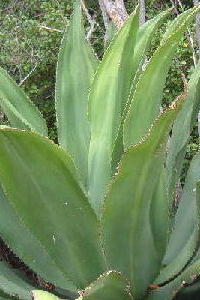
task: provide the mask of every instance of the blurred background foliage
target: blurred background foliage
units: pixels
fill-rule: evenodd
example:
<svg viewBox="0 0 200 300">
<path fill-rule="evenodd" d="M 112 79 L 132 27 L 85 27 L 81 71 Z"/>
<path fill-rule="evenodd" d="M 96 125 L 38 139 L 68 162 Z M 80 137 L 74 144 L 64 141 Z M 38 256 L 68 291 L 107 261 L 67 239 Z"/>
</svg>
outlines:
<svg viewBox="0 0 200 300">
<path fill-rule="evenodd" d="M 56 63 L 60 42 L 65 28 L 72 12 L 73 0 L 5 0 L 0 2 L 0 65 L 8 71 L 11 76 L 19 83 L 38 107 L 46 119 L 48 124 L 50 137 L 56 141 L 57 137 L 55 128 L 54 95 L 54 90 Z M 188 35 L 180 42 L 180 46 L 177 52 L 177 56 L 170 70 L 166 86 L 164 92 L 164 106 L 168 106 L 181 92 L 184 86 L 182 77 L 189 78 L 194 65 L 193 60 L 193 53 L 190 40 Z M 93 46 L 98 57 L 101 58 L 104 50 L 104 38 L 105 30 L 100 8 L 97 0 L 85 0 L 87 11 L 94 22 L 94 27 L 90 36 L 90 41 Z M 150 19 L 167 8 L 172 7 L 172 0 L 146 0 L 146 19 Z M 187 168 L 187 160 L 191 158 L 197 150 L 198 131 L 195 125 L 191 138 L 186 157 L 186 163 L 185 168 Z M 172 16 L 176 17 L 177 11 L 189 8 L 193 6 L 193 0 L 182 0 L 182 8 L 177 5 L 177 10 L 173 9 Z M 134 9 L 138 1 L 134 0 L 124 0 L 127 11 L 131 13 Z M 152 42 L 151 51 L 155 49 L 158 43 L 159 37 L 163 33 L 163 28 L 161 28 Z M 88 21 L 88 17 L 85 13 L 85 27 L 88 34 L 91 29 L 91 25 Z M 5 116 L 1 114 L 1 123 L 6 122 Z M 194 51 L 198 53 L 197 45 L 194 44 Z M 194 27 L 192 31 L 194 34 Z M 166 22 L 163 27 L 168 23 Z"/>
</svg>

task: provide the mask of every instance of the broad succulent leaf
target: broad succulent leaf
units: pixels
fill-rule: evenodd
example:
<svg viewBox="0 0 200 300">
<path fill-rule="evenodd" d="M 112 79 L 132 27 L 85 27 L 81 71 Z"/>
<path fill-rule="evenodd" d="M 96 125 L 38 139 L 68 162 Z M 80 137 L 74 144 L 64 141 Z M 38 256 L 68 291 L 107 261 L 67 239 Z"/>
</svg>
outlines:
<svg viewBox="0 0 200 300">
<path fill-rule="evenodd" d="M 36 237 L 32 233 L 23 222 L 11 204 L 6 197 L 2 189 L 0 187 L 0 233 L 1 237 L 8 246 L 15 251 L 15 254 L 27 265 L 46 281 L 49 281 L 55 285 L 60 287 L 64 289 L 69 289 L 73 290 L 77 288 L 67 277 L 65 273 L 60 269 L 51 257 L 48 252 L 48 251 Z M 13 227 L 14 229 L 14 235 L 13 232 Z"/>
<path fill-rule="evenodd" d="M 94 282 L 87 287 L 83 292 L 82 290 L 82 296 L 80 296 L 77 300 L 108 300 L 134 300 L 134 297 L 131 295 L 130 290 L 130 285 L 126 278 L 121 275 L 121 274 L 114 271 L 109 271 L 109 272 L 102 275 Z"/>
<path fill-rule="evenodd" d="M 89 195 L 90 201 L 97 214 L 100 215 L 101 205 L 105 190 L 111 175 L 111 163 L 114 144 L 117 137 L 121 121 L 121 115 L 128 97 L 135 69 L 134 59 L 133 61 L 135 44 L 139 23 L 138 9 L 136 10 L 117 34 L 111 44 L 108 48 L 98 69 L 91 88 L 89 103 L 89 114 L 91 126 L 91 138 L 89 150 L 89 165 L 88 169 L 89 183 Z"/>
<path fill-rule="evenodd" d="M 193 74 L 190 80 L 188 85 L 187 98 L 183 106 L 176 119 L 173 127 L 172 134 L 169 145 L 167 160 L 168 183 L 169 193 L 172 197 L 175 187 L 176 183 L 180 175 L 185 155 L 186 149 L 187 144 L 189 140 L 191 131 L 196 121 L 198 112 L 200 108 L 200 65 L 198 65 Z M 170 200 L 173 201 L 173 198 Z"/>
<path fill-rule="evenodd" d="M 97 219 L 77 181 L 72 162 L 68 155 L 47 139 L 34 133 L 9 129 L 0 129 L 0 154 L 1 158 L 0 163 L 0 179 L 7 198 L 10 202 L 23 223 L 37 240 L 41 243 L 57 266 L 79 289 L 84 287 L 90 282 L 97 278 L 105 269 L 99 240 L 98 225 Z"/>
<path fill-rule="evenodd" d="M 162 171 L 158 180 L 158 184 L 155 188 L 153 198 L 152 196 L 153 201 L 151 202 L 150 211 L 150 224 L 152 232 L 154 239 L 155 246 L 157 249 L 158 253 L 160 252 L 162 256 L 164 252 L 165 253 L 168 240 L 169 236 L 169 223 L 170 225 L 169 218 L 168 197 L 166 179 L 166 170 L 163 165 Z"/>
<path fill-rule="evenodd" d="M 148 286 L 155 278 L 159 270 L 164 253 L 162 248 L 158 249 L 154 239 L 154 231 L 151 227 L 151 206 L 154 201 L 159 201 L 154 199 L 155 195 L 155 190 L 159 183 L 159 178 L 163 171 L 163 166 L 165 155 L 167 138 L 173 121 L 177 114 L 178 109 L 171 109 L 160 117 L 155 123 L 151 131 L 143 142 L 127 150 L 123 157 L 119 167 L 119 173 L 115 178 L 111 186 L 105 201 L 102 222 L 102 236 L 108 267 L 121 272 L 127 276 L 131 282 L 136 299 L 140 299 L 144 294 Z"/>
<path fill-rule="evenodd" d="M 196 202 L 200 200 L 198 197 L 196 201 L 196 184 L 200 179 L 200 152 L 193 158 L 187 176 L 183 192 L 178 209 L 176 214 L 174 226 L 173 230 L 170 237 L 169 243 L 163 263 L 166 267 L 162 269 L 162 270 L 156 281 L 157 285 L 159 283 L 165 282 L 177 275 L 190 259 L 191 259 L 195 252 L 199 243 L 199 230 L 200 220 L 199 209 L 200 203 Z"/>
<path fill-rule="evenodd" d="M 0 106 L 7 116 L 9 121 L 12 126 L 24 129 L 27 128 L 46 136 L 47 136 L 47 128 L 46 123 L 39 111 L 24 92 L 4 70 L 0 67 Z"/>
<path fill-rule="evenodd" d="M 147 21 L 144 25 L 140 26 L 138 30 L 136 42 L 134 52 L 134 59 L 136 72 L 134 77 L 133 82 L 125 109 L 124 110 L 120 128 L 118 134 L 118 135 L 112 155 L 112 165 L 113 173 L 115 172 L 117 164 L 118 164 L 121 158 L 121 156 L 124 150 L 123 143 L 123 122 L 125 117 L 127 113 L 128 108 L 130 104 L 130 100 L 132 99 L 133 92 L 135 88 L 137 82 L 142 71 L 142 64 L 144 63 L 144 59 L 146 54 L 149 49 L 151 42 L 152 39 L 156 31 L 162 23 L 164 20 L 169 14 L 169 10 L 168 10 L 164 12 L 163 12 L 151 20 Z"/>
<path fill-rule="evenodd" d="M 5 125 L 1 125 L 1 127 L 4 126 L 16 128 L 26 130 L 30 130 L 30 128 L 18 118 L 15 116 L 9 108 L 9 106 L 8 108 L 4 102 L 2 110 L 7 117 L 8 118 L 9 124 Z"/>
<path fill-rule="evenodd" d="M 109 272 L 102 275 L 95 281 L 93 282 L 86 288 L 80 292 L 81 296 L 75 299 L 78 300 L 134 300 L 134 299 L 130 293 L 130 285 L 126 278 L 121 275 L 121 274 L 114 271 L 109 271 Z M 49 293 L 42 291 L 36 290 L 32 292 L 34 300 L 57 300 L 61 298 L 59 298 Z"/>
<path fill-rule="evenodd" d="M 59 143 L 63 148 L 69 152 L 81 174 L 85 185 L 86 185 L 87 181 L 88 151 L 90 136 L 90 132 L 89 123 L 87 115 L 88 99 L 88 94 L 91 83 L 98 64 L 97 60 L 90 46 L 86 40 L 82 20 L 81 6 L 80 1 L 76 1 L 75 8 L 70 24 L 65 33 L 63 38 L 59 55 L 56 80 L 56 106 L 57 122 Z"/>
<path fill-rule="evenodd" d="M 137 144 L 146 133 L 156 117 L 159 113 L 162 100 L 162 95 L 164 86 L 171 62 L 176 50 L 181 37 L 182 37 L 184 32 L 193 19 L 195 15 L 199 10 L 200 6 L 191 9 L 190 14 L 186 15 L 184 19 L 182 16 L 176 18 L 181 18 L 182 22 L 177 22 L 176 26 L 173 33 L 166 40 L 162 42 L 159 48 L 157 49 L 140 78 L 136 87 L 129 111 L 126 118 L 124 125 L 124 143 L 125 147 L 132 145 Z"/>
<path fill-rule="evenodd" d="M 180 272 L 176 277 L 172 278 L 169 282 L 162 286 L 152 291 L 150 297 L 149 295 L 148 300 L 163 300 L 161 299 L 169 300 L 174 299 L 175 295 L 182 289 L 186 286 L 191 284 L 196 280 L 199 275 L 200 271 L 200 261 L 198 258 L 197 260 L 192 263 L 191 263 Z M 200 183 L 199 180 L 196 186 L 196 196 L 197 200 L 196 201 L 198 205 L 197 206 L 197 213 L 199 217 L 200 215 Z"/>
<path fill-rule="evenodd" d="M 192 284 L 195 279 L 199 276 L 200 270 L 200 261 L 198 260 L 197 262 L 191 265 L 183 272 L 176 278 L 169 283 L 163 286 L 152 291 L 151 295 L 146 299 L 151 300 L 164 300 L 162 299 L 168 300 L 172 300 L 185 286 L 190 285 Z"/>
<path fill-rule="evenodd" d="M 32 298 L 35 300 L 59 300 L 60 298 L 48 292 L 40 290 L 33 290 L 32 293 Z"/>
<path fill-rule="evenodd" d="M 193 11 L 194 8 L 189 8 L 191 9 L 188 9 L 180 14 L 177 18 L 174 18 L 174 20 L 170 22 L 170 23 L 167 27 L 165 32 L 163 36 L 162 42 L 165 42 L 168 38 L 169 37 L 173 34 L 176 29 L 184 23 L 186 18 L 188 18 Z M 196 7 L 198 9 L 199 9 L 197 5 Z"/>
<path fill-rule="evenodd" d="M 150 46 L 152 39 L 155 34 L 156 31 L 159 27 L 164 21 L 169 14 L 171 10 L 171 9 L 168 10 L 161 13 L 157 16 L 152 19 L 147 21 L 141 26 L 140 27 L 138 31 L 136 44 L 134 54 L 134 60 L 137 67 L 137 71 L 136 75 L 134 79 L 134 82 L 130 96 L 130 99 L 133 95 L 133 93 L 136 84 L 142 71 L 142 65 L 144 62 L 145 55 L 147 52 Z"/>
<path fill-rule="evenodd" d="M 29 299 L 31 300 L 31 290 L 35 287 L 30 284 L 21 278 L 18 273 L 7 264 L 4 262 L 0 262 L 0 295 L 7 297 L 15 298 L 25 300 Z"/>
<path fill-rule="evenodd" d="M 137 40 L 134 55 L 134 60 L 136 61 L 136 65 L 139 66 L 143 60 L 144 59 L 144 55 L 149 47 L 151 41 L 152 35 L 154 35 L 157 29 L 162 23 L 169 14 L 169 13 L 171 10 L 171 9 L 161 13 L 157 16 L 150 20 L 146 22 L 141 26 L 140 27 L 138 31 Z"/>
</svg>

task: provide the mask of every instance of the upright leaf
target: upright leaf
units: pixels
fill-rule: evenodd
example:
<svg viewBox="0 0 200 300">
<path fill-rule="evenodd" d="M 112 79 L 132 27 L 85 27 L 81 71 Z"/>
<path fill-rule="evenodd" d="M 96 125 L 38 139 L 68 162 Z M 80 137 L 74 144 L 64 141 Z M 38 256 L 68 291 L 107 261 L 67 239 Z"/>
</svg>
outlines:
<svg viewBox="0 0 200 300">
<path fill-rule="evenodd" d="M 165 40 L 164 40 L 154 54 L 140 78 L 137 85 L 131 104 L 130 110 L 127 115 L 124 126 L 124 143 L 125 147 L 136 144 L 140 141 L 143 136 L 147 133 L 148 129 L 153 122 L 156 117 L 159 113 L 162 99 L 162 94 L 166 79 L 169 68 L 173 57 L 177 48 L 179 41 L 187 27 L 191 22 L 195 14 L 199 11 L 200 7 L 199 6 L 190 10 L 190 13 L 183 18 L 182 19 L 182 15 L 176 18 L 181 18 L 182 23 L 178 22 L 177 23 L 173 33 Z"/>
<path fill-rule="evenodd" d="M 80 0 L 76 2 L 75 8 L 69 28 L 66 31 L 61 46 L 58 62 L 56 82 L 56 107 L 59 143 L 62 147 L 70 153 L 77 167 L 81 173 L 84 183 L 87 184 L 88 146 L 89 148 L 90 133 L 89 124 L 87 116 L 88 96 L 89 89 L 95 72 L 97 67 L 97 60 L 94 55 L 90 46 L 86 40 L 82 20 Z"/>
<path fill-rule="evenodd" d="M 186 179 L 186 181 L 183 192 L 178 209 L 176 214 L 174 228 L 171 234 L 168 246 L 163 263 L 166 267 L 161 270 L 161 272 L 156 281 L 158 284 L 167 281 L 171 278 L 178 274 L 181 270 L 191 258 L 194 254 L 199 242 L 199 232 L 200 218 L 199 211 L 200 203 L 197 203 L 196 198 L 196 184 L 200 179 L 200 153 L 198 153 L 193 159 L 189 170 Z M 198 197 L 198 201 L 200 200 Z"/>
<path fill-rule="evenodd" d="M 145 140 L 139 144 L 130 148 L 124 156 L 119 167 L 119 172 L 115 179 L 105 200 L 102 222 L 102 227 L 103 243 L 107 260 L 108 267 L 123 273 L 130 279 L 136 299 L 139 299 L 144 296 L 145 291 L 150 283 L 154 280 L 160 268 L 164 250 L 162 246 L 160 249 L 155 241 L 154 233 L 155 233 L 152 222 L 151 206 L 153 201 L 159 202 L 154 199 L 156 195 L 155 190 L 159 183 L 159 179 L 163 171 L 163 165 L 165 157 L 166 144 L 169 132 L 173 121 L 177 114 L 177 110 L 172 109 L 160 117 L 156 122 Z"/>
<path fill-rule="evenodd" d="M 168 15 L 170 10 L 166 10 L 168 11 L 163 12 L 154 18 L 148 21 L 143 25 L 139 27 L 134 51 L 134 57 L 133 59 L 135 66 L 136 73 L 134 75 L 133 84 L 130 92 L 129 99 L 126 104 L 126 107 L 123 112 L 123 117 L 116 141 L 112 156 L 112 165 L 113 173 L 115 173 L 116 167 L 118 164 L 121 158 L 124 149 L 123 144 L 123 125 L 122 125 L 125 117 L 127 113 L 128 108 L 130 104 L 134 90 L 140 75 L 142 71 L 142 66 L 144 62 L 145 55 L 146 55 L 151 43 L 152 39 L 155 34 L 156 31 Z"/>
<path fill-rule="evenodd" d="M 134 55 L 134 60 L 136 64 L 137 68 L 142 65 L 143 61 L 144 61 L 144 57 L 147 51 L 148 50 L 153 37 L 154 36 L 156 31 L 163 22 L 168 15 L 171 10 L 171 9 L 161 13 L 157 16 L 150 20 L 146 22 L 139 28 L 137 36 L 137 40 Z"/>
<path fill-rule="evenodd" d="M 104 271 L 104 264 L 99 240 L 98 225 L 97 219 L 77 181 L 73 166 L 71 161 L 67 154 L 47 139 L 34 133 L 9 129 L 1 129 L 0 132 L 0 180 L 5 191 L 7 197 L 23 224 L 40 243 L 46 250 L 51 258 L 60 270 L 76 285 L 78 289 L 81 289 L 96 278 Z M 18 244 L 22 243 L 19 239 Z"/>
<path fill-rule="evenodd" d="M 181 110 L 178 115 L 173 127 L 172 134 L 170 141 L 168 152 L 167 161 L 168 180 L 168 184 L 169 192 L 172 198 L 175 185 L 176 183 L 181 171 L 185 154 L 187 144 L 189 140 L 191 131 L 196 121 L 198 112 L 200 108 L 200 63 L 195 70 L 189 82 L 188 87 L 188 95 L 186 100 Z"/>
<path fill-rule="evenodd" d="M 131 84 L 135 70 L 134 59 L 133 61 L 135 44 L 139 23 L 138 10 L 135 12 L 121 29 L 116 36 L 107 50 L 95 76 L 91 89 L 89 107 L 89 113 L 91 124 L 91 140 L 89 150 L 89 195 L 91 203 L 98 215 L 100 214 L 101 202 L 105 192 L 105 189 L 111 175 L 111 165 L 112 153 L 115 141 L 117 137 L 121 121 L 121 116 L 130 91 Z"/>
<path fill-rule="evenodd" d="M 168 25 L 165 32 L 163 36 L 162 42 L 165 42 L 168 38 L 169 37 L 174 33 L 179 26 L 181 26 L 185 19 L 186 18 L 190 15 L 193 10 L 193 8 L 191 8 L 183 12 Z"/>
<path fill-rule="evenodd" d="M 152 199 L 150 210 L 150 223 L 154 239 L 155 247 L 156 247 L 158 252 L 163 253 L 161 254 L 165 253 L 169 235 L 169 220 L 168 195 L 166 185 L 166 170 L 163 165 L 162 173 L 161 171 L 160 178 L 158 179 L 158 183 L 155 188 L 154 195 Z"/>
<path fill-rule="evenodd" d="M 11 125 L 18 128 L 23 128 L 21 129 L 27 128 L 37 132 L 43 135 L 47 136 L 47 128 L 46 123 L 39 111 L 25 94 L 24 92 L 13 80 L 1 67 L 0 69 L 0 106 L 6 114 Z"/>
</svg>

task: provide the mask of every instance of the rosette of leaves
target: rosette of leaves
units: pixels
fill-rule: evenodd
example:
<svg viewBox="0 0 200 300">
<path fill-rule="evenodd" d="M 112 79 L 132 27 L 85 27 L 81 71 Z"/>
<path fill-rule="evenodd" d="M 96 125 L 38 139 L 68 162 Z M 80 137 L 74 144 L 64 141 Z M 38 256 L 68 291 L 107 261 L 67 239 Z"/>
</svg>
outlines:
<svg viewBox="0 0 200 300">
<path fill-rule="evenodd" d="M 186 89 L 171 106 L 161 114 L 162 94 L 169 68 L 180 39 L 200 8 L 196 7 L 183 13 L 169 25 L 154 54 L 144 68 L 145 55 L 156 30 L 171 11 L 164 12 L 140 27 L 137 8 L 113 39 L 100 63 L 85 38 L 82 22 L 80 2 L 77 1 L 70 25 L 65 32 L 59 54 L 56 83 L 56 109 L 59 146 L 49 140 L 45 121 L 34 105 L 3 69 L 0 70 L 0 90 L 1 106 L 10 123 L 10 127 L 0 127 L 0 235 L 5 242 L 24 263 L 44 280 L 56 287 L 49 294 L 48 289 L 38 290 L 34 284 L 4 262 L 0 262 L 0 298 L 5 299 L 81 299 L 86 300 L 173 299 L 178 292 L 183 298 L 199 289 L 200 260 L 199 255 L 199 207 L 200 153 L 196 155 L 191 164 L 178 208 L 174 211 L 174 199 L 188 140 L 200 106 L 200 67 L 197 67 Z"/>
</svg>

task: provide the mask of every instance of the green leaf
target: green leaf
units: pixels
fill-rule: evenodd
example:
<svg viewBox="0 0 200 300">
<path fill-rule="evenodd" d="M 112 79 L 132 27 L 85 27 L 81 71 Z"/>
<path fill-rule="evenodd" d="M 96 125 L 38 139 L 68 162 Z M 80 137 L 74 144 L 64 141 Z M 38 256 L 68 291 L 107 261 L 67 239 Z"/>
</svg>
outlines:
<svg viewBox="0 0 200 300">
<path fill-rule="evenodd" d="M 119 168 L 119 172 L 112 184 L 105 200 L 102 222 L 102 231 L 103 241 L 108 267 L 123 273 L 130 279 L 136 299 L 144 296 L 145 291 L 150 283 L 154 280 L 159 271 L 164 253 L 162 248 L 158 249 L 158 245 L 155 242 L 155 231 L 152 222 L 152 217 L 151 206 L 154 201 L 158 202 L 158 199 L 154 199 L 155 195 L 160 195 L 154 192 L 159 183 L 159 179 L 162 174 L 165 155 L 167 138 L 173 121 L 177 114 L 177 110 L 171 109 L 160 117 L 155 123 L 145 140 L 134 147 L 130 147 L 123 157 Z"/>
<path fill-rule="evenodd" d="M 39 290 L 33 290 L 32 293 L 33 299 L 36 300 L 59 300 L 60 298 L 52 294 L 45 291 Z"/>
<path fill-rule="evenodd" d="M 130 285 L 126 279 L 121 274 L 114 271 L 109 271 L 109 272 L 100 276 L 96 281 L 91 284 L 81 293 L 84 295 L 77 299 L 88 300 L 133 300 L 133 298 L 130 293 Z"/>
<path fill-rule="evenodd" d="M 186 21 L 184 20 L 189 17 L 192 12 L 193 12 L 194 8 L 190 8 L 183 12 L 177 17 L 167 26 L 166 31 L 163 36 L 162 42 L 165 42 L 170 36 L 174 34 L 174 30 L 175 32 L 176 30 L 179 26 L 182 26 L 182 23 Z M 197 7 L 197 10 L 199 10 L 199 4 Z"/>
<path fill-rule="evenodd" d="M 169 14 L 171 10 L 172 9 L 168 9 L 152 19 L 146 22 L 139 28 L 137 36 L 137 40 L 134 53 L 134 60 L 137 67 L 137 68 L 143 64 L 145 55 L 151 43 L 153 36 L 155 36 L 155 32 L 164 21 L 165 19 Z M 140 74 L 140 68 L 137 73 L 139 72 Z M 138 73 L 137 76 L 138 78 Z"/>
<path fill-rule="evenodd" d="M 65 273 L 63 273 L 54 261 L 49 255 L 48 251 L 23 223 L 23 222 L 7 199 L 1 188 L 0 189 L 0 236 L 10 248 L 14 250 L 15 254 L 27 265 L 39 275 L 46 281 L 50 281 L 52 283 L 56 286 L 60 286 L 64 289 L 75 290 L 76 286 L 67 278 Z"/>
<path fill-rule="evenodd" d="M 15 274 L 15 270 L 10 267 L 4 262 L 0 262 L 0 294 L 2 293 L 8 296 L 20 299 L 24 299 L 25 300 L 29 299 L 31 300 L 31 296 L 30 292 L 34 287 L 30 284 L 25 281 L 16 273 Z"/>
<path fill-rule="evenodd" d="M 97 67 L 97 60 L 89 44 L 87 43 L 82 22 L 82 17 L 80 1 L 76 1 L 76 4 L 69 28 L 66 31 L 61 46 L 58 62 L 56 84 L 56 107 L 59 143 L 63 148 L 69 152 L 73 159 L 82 176 L 82 179 L 85 185 L 87 184 L 88 151 L 90 136 L 90 132 L 89 123 L 87 115 L 88 97 L 89 88 L 93 79 L 93 77 Z"/>
<path fill-rule="evenodd" d="M 180 275 L 172 281 L 164 286 L 152 291 L 150 296 L 146 299 L 151 300 L 170 300 L 175 299 L 176 294 L 182 290 L 185 286 L 192 284 L 193 281 L 199 276 L 200 268 L 200 260 L 198 260 L 198 261 L 191 265 Z"/>
<path fill-rule="evenodd" d="M 132 145 L 137 144 L 146 133 L 160 111 L 163 90 L 171 62 L 176 50 L 181 37 L 182 37 L 184 32 L 193 19 L 195 14 L 199 11 L 200 7 L 194 7 L 190 12 L 190 14 L 185 16 L 181 23 L 177 23 L 176 29 L 173 34 L 168 37 L 165 41 L 161 43 L 160 47 L 156 50 L 154 54 L 140 78 L 137 85 L 131 104 L 130 110 L 127 115 L 124 126 L 124 143 L 125 147 Z"/>
<path fill-rule="evenodd" d="M 139 24 L 138 9 L 128 20 L 115 37 L 110 46 L 107 50 L 99 67 L 93 82 L 90 95 L 89 110 L 89 114 L 91 122 L 91 140 L 89 150 L 89 195 L 91 203 L 98 215 L 100 214 L 101 206 L 101 202 L 105 193 L 106 185 L 108 184 L 111 174 L 111 164 L 113 148 L 118 134 L 124 107 L 128 97 L 135 70 L 135 65 L 133 60 L 135 44 Z"/>
<path fill-rule="evenodd" d="M 163 166 L 163 169 L 158 180 L 158 184 L 155 188 L 154 195 L 152 199 L 150 210 L 150 221 L 151 229 L 153 234 L 155 246 L 157 248 L 158 254 L 159 252 L 163 258 L 163 253 L 165 253 L 169 234 L 169 218 L 168 197 L 166 183 L 166 170 Z"/>
<path fill-rule="evenodd" d="M 200 153 L 198 153 L 193 159 L 191 163 L 190 168 L 187 175 L 185 184 L 183 192 L 178 209 L 176 214 L 174 228 L 171 234 L 168 246 L 165 257 L 163 263 L 166 267 L 162 269 L 160 274 L 156 280 L 157 284 L 163 283 L 178 274 L 181 270 L 191 258 L 194 254 L 199 242 L 199 233 L 200 217 L 198 208 L 200 205 L 196 200 L 196 184 L 200 179 Z"/>
<path fill-rule="evenodd" d="M 27 128 L 46 136 L 47 136 L 47 128 L 46 123 L 42 116 L 38 110 L 26 95 L 24 92 L 13 80 L 1 67 L 0 70 L 0 105 L 2 109 L 5 113 L 7 115 L 8 119 L 12 126 L 24 129 Z"/>
<path fill-rule="evenodd" d="M 11 127 L 25 130 L 30 130 L 30 128 L 17 117 L 15 115 L 10 109 L 8 105 L 7 107 L 5 102 L 3 105 L 3 109 L 2 109 L 4 113 L 7 117 L 9 121 L 9 124 Z"/>
<path fill-rule="evenodd" d="M 172 197 L 175 186 L 178 178 L 179 178 L 180 174 L 182 168 L 185 155 L 186 147 L 188 143 L 190 136 L 191 131 L 196 121 L 198 112 L 200 108 L 200 63 L 195 70 L 189 82 L 188 89 L 188 93 L 187 98 L 181 110 L 178 115 L 173 127 L 172 134 L 169 145 L 167 160 L 168 183 L 169 193 L 171 197 L 173 202 L 173 197 Z"/>
<path fill-rule="evenodd" d="M 133 60 L 135 64 L 135 69 L 137 70 L 134 78 L 129 97 L 129 99 L 126 104 L 126 107 L 123 113 L 123 118 L 120 129 L 119 130 L 118 136 L 116 140 L 115 145 L 112 156 L 112 168 L 115 172 L 117 166 L 121 158 L 121 156 L 124 150 L 123 143 L 123 125 L 122 125 L 125 117 L 127 113 L 128 108 L 130 104 L 130 100 L 132 99 L 133 93 L 142 70 L 142 64 L 144 63 L 144 59 L 147 52 L 150 46 L 152 39 L 155 34 L 155 32 L 159 26 L 163 23 L 164 20 L 169 14 L 170 9 L 165 12 L 163 12 L 151 20 L 147 21 L 144 25 L 140 26 L 138 30 L 136 42 L 134 52 L 134 58 Z"/>
<path fill-rule="evenodd" d="M 77 181 L 75 171 L 71 160 L 65 152 L 47 139 L 34 133 L 9 129 L 1 129 L 0 132 L 0 180 L 7 197 L 23 224 L 40 243 L 46 250 L 51 258 L 60 270 L 80 289 L 84 287 L 101 273 L 105 270 L 99 238 L 99 225 L 97 219 Z M 18 244 L 22 243 L 19 239 Z"/>
</svg>

